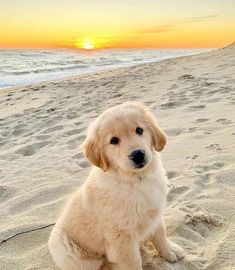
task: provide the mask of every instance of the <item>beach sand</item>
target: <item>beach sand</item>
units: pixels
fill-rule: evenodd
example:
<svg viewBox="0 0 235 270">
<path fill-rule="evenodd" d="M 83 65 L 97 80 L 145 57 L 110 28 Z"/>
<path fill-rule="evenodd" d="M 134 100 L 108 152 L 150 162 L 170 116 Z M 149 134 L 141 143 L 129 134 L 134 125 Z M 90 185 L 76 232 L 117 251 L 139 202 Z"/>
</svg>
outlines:
<svg viewBox="0 0 235 270">
<path fill-rule="evenodd" d="M 0 266 L 1 270 L 6 269 L 17 270 L 56 269 L 48 252 L 47 241 L 53 225 L 70 194 L 76 190 L 87 177 L 90 167 L 79 150 L 79 146 L 84 139 L 88 124 L 106 108 L 131 100 L 139 100 L 150 106 L 168 137 L 168 143 L 162 154 L 163 161 L 169 177 L 170 189 L 165 217 L 169 237 L 185 249 L 187 257 L 173 265 L 160 258 L 148 247 L 143 247 L 144 270 L 183 270 L 204 269 L 223 270 L 234 269 L 235 263 L 235 145 L 234 115 L 235 93 L 235 44 L 224 48 L 201 54 L 131 67 L 122 68 L 18 88 L 0 91 Z"/>
</svg>

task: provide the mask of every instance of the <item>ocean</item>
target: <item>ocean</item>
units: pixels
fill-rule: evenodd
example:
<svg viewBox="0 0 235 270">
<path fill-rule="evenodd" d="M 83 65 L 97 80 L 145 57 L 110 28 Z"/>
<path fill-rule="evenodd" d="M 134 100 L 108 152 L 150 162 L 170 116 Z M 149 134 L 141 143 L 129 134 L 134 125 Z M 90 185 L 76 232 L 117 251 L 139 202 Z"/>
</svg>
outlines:
<svg viewBox="0 0 235 270">
<path fill-rule="evenodd" d="M 53 80 L 60 79 L 87 73 L 96 72 L 102 70 L 120 67 L 124 67 L 136 65 L 144 63 L 155 62 L 166 59 L 190 55 L 196 54 L 212 50 L 213 49 L 169 49 L 165 50 L 149 49 L 141 49 L 109 50 L 85 51 L 65 49 L 42 49 L 44 50 L 28 49 L 0 49 L 0 89 L 18 86 L 28 85 L 34 83 Z"/>
</svg>

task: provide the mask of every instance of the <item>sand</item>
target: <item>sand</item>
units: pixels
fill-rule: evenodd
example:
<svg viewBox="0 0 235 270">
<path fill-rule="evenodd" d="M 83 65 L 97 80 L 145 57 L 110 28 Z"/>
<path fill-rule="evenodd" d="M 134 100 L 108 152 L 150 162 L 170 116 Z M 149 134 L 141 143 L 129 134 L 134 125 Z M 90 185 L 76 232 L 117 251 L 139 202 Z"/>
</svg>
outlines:
<svg viewBox="0 0 235 270">
<path fill-rule="evenodd" d="M 169 237 L 184 248 L 187 255 L 183 260 L 171 265 L 144 246 L 143 250 L 144 270 L 188 270 L 204 269 L 223 270 L 234 269 L 235 261 L 235 154 L 234 106 L 235 102 L 235 44 L 225 48 L 201 54 L 131 67 L 122 68 L 55 81 L 0 91 L 0 252 L 0 269 L 32 269 L 56 269 L 48 252 L 47 239 L 54 223 L 70 194 L 77 189 L 86 178 L 90 167 L 79 151 L 79 147 L 85 136 L 88 124 L 106 108 L 130 100 L 139 100 L 151 107 L 161 126 L 168 135 L 168 143 L 162 154 L 163 161 L 169 177 L 170 189 L 165 217 L 167 225 Z"/>
</svg>

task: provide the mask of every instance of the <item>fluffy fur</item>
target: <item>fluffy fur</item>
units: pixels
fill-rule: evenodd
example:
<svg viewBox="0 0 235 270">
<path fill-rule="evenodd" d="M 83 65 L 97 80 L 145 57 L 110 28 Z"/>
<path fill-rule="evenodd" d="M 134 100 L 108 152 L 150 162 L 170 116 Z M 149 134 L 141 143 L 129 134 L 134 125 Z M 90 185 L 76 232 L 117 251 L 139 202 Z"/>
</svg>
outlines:
<svg viewBox="0 0 235 270">
<path fill-rule="evenodd" d="M 167 189 L 167 180 L 165 171 L 162 164 L 159 152 L 163 149 L 166 143 L 166 137 L 158 126 L 154 117 L 146 107 L 140 103 L 126 103 L 109 109 L 99 116 L 90 126 L 83 146 L 83 152 L 90 163 L 94 165 L 86 181 L 72 197 L 56 224 L 50 236 L 49 243 L 50 251 L 55 262 L 62 270 L 96 270 L 107 269 L 130 270 L 142 270 L 142 263 L 139 249 L 141 242 L 147 239 L 151 240 L 154 245 L 161 255 L 169 261 L 173 262 L 184 257 L 183 250 L 167 238 L 163 215 L 166 203 Z M 145 153 L 144 164 L 141 168 L 137 168 L 130 157 L 132 152 L 140 148 Z M 110 143 L 113 136 L 119 139 L 117 144 Z M 143 130 L 142 134 L 137 133 L 137 126 Z"/>
</svg>

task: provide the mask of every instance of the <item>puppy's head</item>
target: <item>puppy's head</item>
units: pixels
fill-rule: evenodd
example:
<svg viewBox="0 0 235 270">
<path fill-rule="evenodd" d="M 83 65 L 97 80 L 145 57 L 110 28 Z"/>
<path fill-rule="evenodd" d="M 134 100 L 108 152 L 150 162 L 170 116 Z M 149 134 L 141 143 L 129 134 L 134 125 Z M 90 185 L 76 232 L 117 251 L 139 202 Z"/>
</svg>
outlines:
<svg viewBox="0 0 235 270">
<path fill-rule="evenodd" d="M 139 172 L 144 170 L 152 162 L 152 155 L 154 151 L 161 151 L 164 147 L 166 143 L 166 137 L 162 131 L 160 130 L 154 117 L 150 112 L 143 104 L 135 102 L 129 102 L 114 107 L 107 110 L 103 113 L 90 125 L 86 139 L 82 146 L 85 155 L 89 162 L 105 171 L 110 169 L 121 170 L 127 172 Z"/>
</svg>

